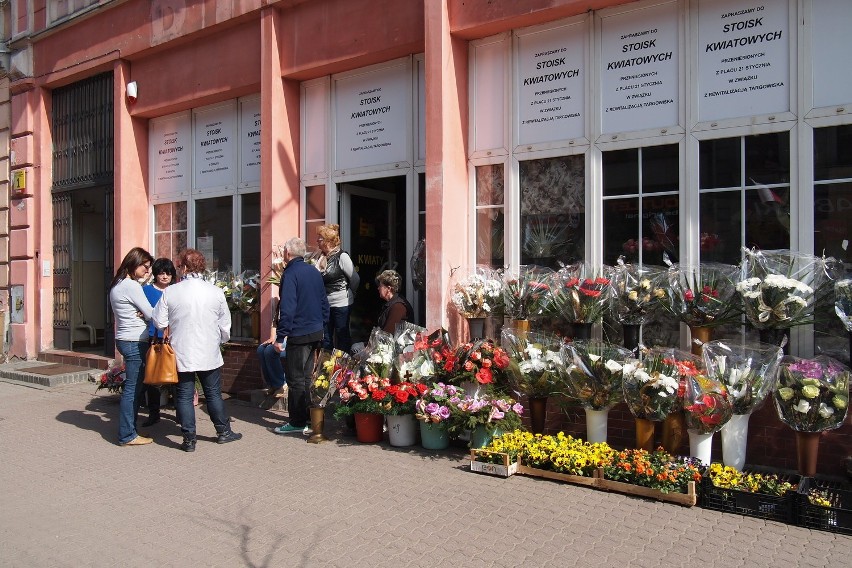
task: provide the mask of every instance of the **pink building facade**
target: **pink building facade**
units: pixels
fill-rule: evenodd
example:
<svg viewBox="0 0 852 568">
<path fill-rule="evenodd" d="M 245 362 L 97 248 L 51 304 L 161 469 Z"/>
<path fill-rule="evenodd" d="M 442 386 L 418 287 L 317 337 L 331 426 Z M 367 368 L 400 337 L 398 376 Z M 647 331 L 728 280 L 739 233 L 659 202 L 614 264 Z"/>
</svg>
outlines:
<svg viewBox="0 0 852 568">
<path fill-rule="evenodd" d="M 526 0 L 306 0 L 206 2 L 179 0 L 76 1 L 15 0 L 11 1 L 11 170 L 25 176 L 26 186 L 13 192 L 10 208 L 10 355 L 33 359 L 48 349 L 109 348 L 110 316 L 104 300 L 110 273 L 131 246 L 144 246 L 156 256 L 174 257 L 186 245 L 201 249 L 216 270 L 268 272 L 275 246 L 298 234 L 313 247 L 317 225 L 336 222 L 365 282 L 352 328 L 363 341 L 379 304 L 371 276 L 384 267 L 400 270 L 422 326 L 447 327 L 457 339 L 466 336 L 466 324 L 447 308 L 452 280 L 481 264 L 512 270 L 523 264 L 614 263 L 621 256 L 638 264 L 739 262 L 743 245 L 831 255 L 852 268 L 848 245 L 852 196 L 852 84 L 844 57 L 852 48 L 852 10 L 844 0 Z M 823 330 L 805 326 L 790 336 L 793 354 L 828 353 L 849 363 L 848 340 L 836 317 Z M 689 332 L 674 321 L 646 325 L 645 342 L 689 346 Z M 831 434 L 831 468 L 851 452 L 852 426 Z M 262 287 L 260 330 L 269 329 L 272 286 Z M 236 336 L 251 337 L 251 323 L 237 321 Z M 619 342 L 619 329 L 606 325 L 596 331 Z M 784 462 L 777 443 L 766 461 Z"/>
</svg>

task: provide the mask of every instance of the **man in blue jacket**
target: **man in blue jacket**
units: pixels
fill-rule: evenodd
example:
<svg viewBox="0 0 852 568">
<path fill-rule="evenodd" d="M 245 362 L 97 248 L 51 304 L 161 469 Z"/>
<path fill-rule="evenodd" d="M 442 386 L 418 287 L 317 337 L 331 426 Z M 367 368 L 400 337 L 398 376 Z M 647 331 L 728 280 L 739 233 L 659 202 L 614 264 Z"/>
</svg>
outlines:
<svg viewBox="0 0 852 568">
<path fill-rule="evenodd" d="M 279 292 L 279 314 L 275 344 L 275 349 L 279 352 L 286 348 L 286 366 L 287 370 L 289 422 L 273 429 L 274 433 L 285 434 L 305 431 L 309 414 L 309 388 L 315 357 L 323 339 L 325 325 L 328 320 L 330 310 L 322 277 L 319 271 L 305 262 L 306 246 L 302 238 L 292 238 L 284 245 L 286 266 L 282 274 Z"/>
</svg>

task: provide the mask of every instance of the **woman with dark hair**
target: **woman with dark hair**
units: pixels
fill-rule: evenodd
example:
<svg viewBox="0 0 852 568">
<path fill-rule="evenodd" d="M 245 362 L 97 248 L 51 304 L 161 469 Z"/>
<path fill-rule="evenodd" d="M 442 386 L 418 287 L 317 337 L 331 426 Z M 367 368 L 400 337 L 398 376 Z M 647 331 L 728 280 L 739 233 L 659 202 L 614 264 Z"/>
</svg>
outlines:
<svg viewBox="0 0 852 568">
<path fill-rule="evenodd" d="M 133 446 L 152 443 L 152 438 L 137 435 L 136 422 L 141 394 L 143 390 L 144 362 L 148 347 L 148 327 L 146 321 L 152 318 L 152 308 L 142 288 L 141 281 L 145 280 L 151 270 L 154 259 L 147 251 L 139 247 L 135 247 L 128 252 L 117 270 L 109 291 L 109 300 L 113 311 L 116 329 L 115 333 L 116 347 L 124 359 L 125 369 L 125 380 L 119 407 L 119 446 Z"/>
<path fill-rule="evenodd" d="M 172 261 L 167 258 L 159 258 L 154 261 L 152 271 L 153 281 L 142 288 L 152 308 L 156 306 L 166 287 L 176 282 L 177 276 L 176 269 Z M 151 385 L 146 385 L 145 392 L 147 398 L 148 418 L 141 426 L 146 427 L 154 425 L 160 420 L 160 405 L 161 391 L 159 386 Z M 149 324 L 149 342 L 155 338 L 162 339 L 165 331 L 157 329 L 152 320 Z"/>
<path fill-rule="evenodd" d="M 414 322 L 414 310 L 410 303 L 399 292 L 401 281 L 400 275 L 395 270 L 385 270 L 376 277 L 376 283 L 379 296 L 386 302 L 382 308 L 377 320 L 377 326 L 386 332 L 394 334 L 397 324 L 403 321 Z"/>
<path fill-rule="evenodd" d="M 341 244 L 338 224 L 326 224 L 317 229 L 317 244 L 321 254 L 315 259 L 315 265 L 321 272 L 330 308 L 329 320 L 325 325 L 323 348 L 329 350 L 335 348 L 348 353 L 352 347 L 352 341 L 350 333 L 350 318 L 355 296 L 360 280 L 349 254 L 341 250 Z"/>
</svg>

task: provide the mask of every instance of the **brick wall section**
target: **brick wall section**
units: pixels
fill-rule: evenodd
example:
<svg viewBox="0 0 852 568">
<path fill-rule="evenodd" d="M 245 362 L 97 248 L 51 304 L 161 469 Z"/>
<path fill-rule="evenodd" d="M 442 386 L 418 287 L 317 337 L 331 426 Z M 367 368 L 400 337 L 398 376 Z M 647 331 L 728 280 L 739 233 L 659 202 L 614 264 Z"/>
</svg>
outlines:
<svg viewBox="0 0 852 568">
<path fill-rule="evenodd" d="M 259 344 L 243 343 L 227 343 L 224 349 L 224 366 L 222 376 L 222 391 L 233 394 L 251 390 L 265 388 L 266 384 L 263 380 L 256 352 Z"/>
<path fill-rule="evenodd" d="M 746 464 L 765 466 L 784 470 L 797 471 L 796 433 L 781 421 L 771 400 L 767 400 L 763 407 L 750 418 Z M 852 418 L 848 417 L 842 428 L 823 433 L 820 444 L 817 472 L 821 475 L 846 477 L 846 472 L 843 460 L 852 453 Z M 561 431 L 576 437 L 585 438 L 585 414 L 582 408 L 568 406 L 564 412 L 557 397 L 548 400 L 545 433 L 554 434 Z M 635 421 L 626 404 L 622 403 L 617 405 L 610 411 L 608 423 L 608 443 L 616 449 L 635 447 Z M 722 461 L 721 434 L 714 435 L 712 455 L 714 461 Z M 662 424 L 658 424 L 655 433 L 655 445 L 660 445 L 662 437 Z M 686 439 L 680 453 L 688 454 L 690 449 Z M 527 410 L 524 424 L 529 428 L 529 414 Z"/>
</svg>

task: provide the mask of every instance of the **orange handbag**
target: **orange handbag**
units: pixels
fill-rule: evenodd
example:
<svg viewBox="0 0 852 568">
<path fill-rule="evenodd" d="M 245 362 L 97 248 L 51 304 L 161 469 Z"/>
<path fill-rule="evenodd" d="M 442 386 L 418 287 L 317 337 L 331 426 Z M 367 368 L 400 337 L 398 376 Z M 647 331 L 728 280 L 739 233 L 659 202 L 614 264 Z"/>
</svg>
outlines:
<svg viewBox="0 0 852 568">
<path fill-rule="evenodd" d="M 178 383 L 178 375 L 176 357 L 168 336 L 161 339 L 152 338 L 146 357 L 144 384 L 156 386 L 163 385 L 170 385 Z"/>
</svg>

